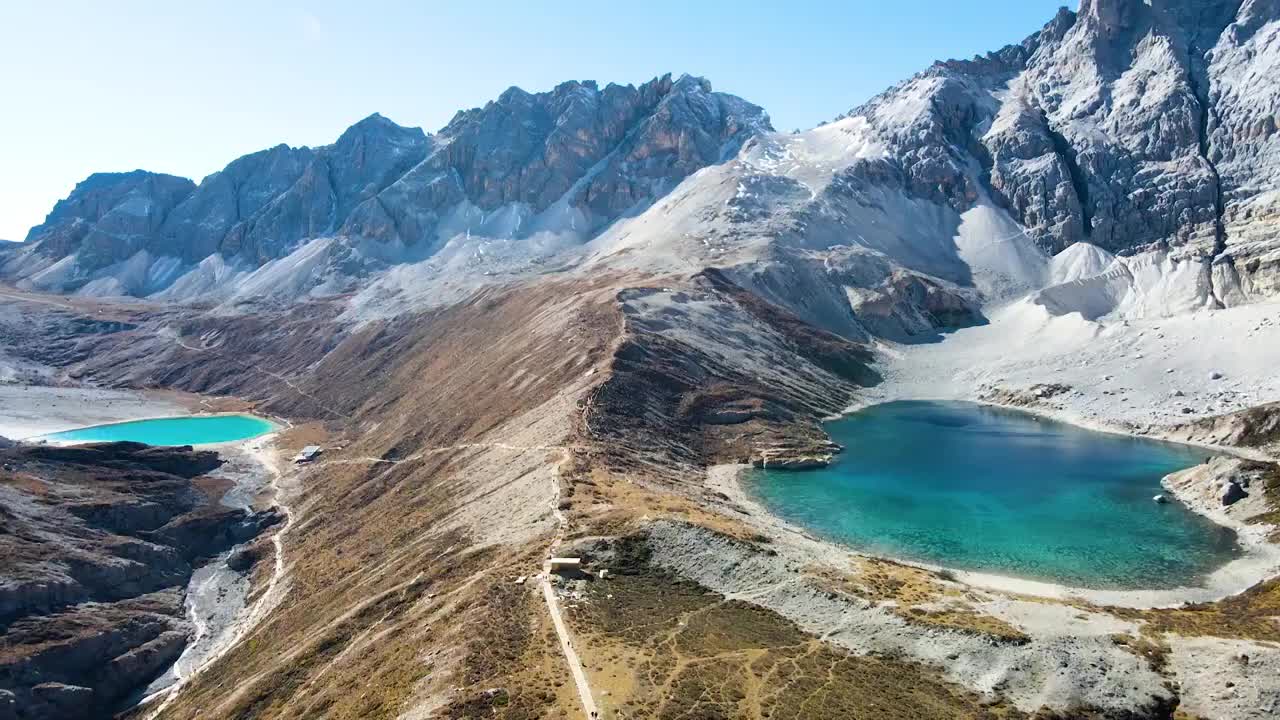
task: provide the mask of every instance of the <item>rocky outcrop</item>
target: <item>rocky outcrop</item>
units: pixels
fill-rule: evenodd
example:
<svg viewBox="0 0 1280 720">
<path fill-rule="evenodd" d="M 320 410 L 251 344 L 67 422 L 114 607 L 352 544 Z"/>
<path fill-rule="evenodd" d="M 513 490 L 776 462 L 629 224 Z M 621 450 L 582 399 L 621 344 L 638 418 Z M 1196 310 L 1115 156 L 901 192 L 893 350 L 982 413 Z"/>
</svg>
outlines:
<svg viewBox="0 0 1280 720">
<path fill-rule="evenodd" d="M 618 295 L 627 326 L 627 339 L 617 348 L 610 377 L 594 391 L 588 402 L 587 424 L 608 451 L 602 460 L 635 469 L 651 462 L 663 469 L 663 482 L 692 478 L 705 465 L 717 462 L 767 462 L 771 468 L 825 465 L 839 449 L 821 428 L 820 419 L 844 410 L 860 388 L 876 384 L 880 378 L 870 366 L 873 358 L 868 348 L 814 326 L 734 283 L 726 273 L 711 270 L 694 277 L 685 288 L 629 288 Z"/>
<path fill-rule="evenodd" d="M 1162 481 L 1164 486 L 1174 492 L 1179 499 L 1195 510 L 1223 524 L 1259 523 L 1274 524 L 1276 498 L 1272 497 L 1280 483 L 1280 467 L 1273 463 L 1226 457 L 1215 457 L 1197 466 L 1166 476 Z"/>
<path fill-rule="evenodd" d="M 1067 385 L 1059 383 L 1043 383 L 1024 388 L 1011 388 L 1000 386 L 993 386 L 981 388 L 978 395 L 984 402 L 1011 407 L 1034 408 L 1054 408 L 1058 407 L 1054 398 L 1074 392 L 1073 388 Z"/>
<path fill-rule="evenodd" d="M 109 717 L 115 704 L 131 691 L 155 677 L 183 651 L 190 631 L 183 607 L 184 590 L 196 562 L 246 540 L 277 519 L 273 513 L 249 514 L 220 507 L 196 482 L 221 464 L 216 454 L 181 448 L 153 448 L 131 442 L 76 447 L 16 446 L 2 451 L 3 469 L 0 473 L 0 680 L 0 687 L 15 699 L 18 718 L 44 719 Z"/>
<path fill-rule="evenodd" d="M 593 82 L 567 82 L 547 93 L 531 94 L 513 87 L 487 106 L 461 112 L 439 133 L 448 143 L 446 154 L 469 201 L 486 211 L 511 203 L 520 203 L 539 213 L 560 200 L 602 222 L 651 199 L 700 167 L 727 159 L 750 134 L 769 129 L 764 111 L 729 95 L 714 93 L 708 80 L 686 76 L 674 81 L 669 74 L 637 87 L 610 84 L 602 90 Z"/>
<path fill-rule="evenodd" d="M 1268 403 L 1233 413 L 1202 418 L 1168 430 L 1166 435 L 1172 439 L 1196 442 L 1255 448 L 1273 455 L 1280 449 L 1280 403 Z"/>
</svg>

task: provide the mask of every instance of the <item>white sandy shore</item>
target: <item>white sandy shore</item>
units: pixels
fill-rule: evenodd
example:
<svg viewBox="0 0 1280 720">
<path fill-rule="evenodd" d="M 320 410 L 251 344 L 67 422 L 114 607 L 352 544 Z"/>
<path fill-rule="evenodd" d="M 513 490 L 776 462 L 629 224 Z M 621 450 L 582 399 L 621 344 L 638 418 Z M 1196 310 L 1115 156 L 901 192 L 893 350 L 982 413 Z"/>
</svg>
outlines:
<svg viewBox="0 0 1280 720">
<path fill-rule="evenodd" d="M 177 402 L 160 394 L 141 391 L 72 387 L 56 387 L 10 384 L 0 384 L 0 436 L 18 440 L 94 425 L 160 417 L 190 414 L 190 410 Z"/>
<path fill-rule="evenodd" d="M 918 345 L 880 344 L 878 369 L 886 381 L 864 393 L 863 404 L 912 399 L 979 401 L 990 387 L 1022 389 L 1041 382 L 1070 385 L 1071 391 L 1051 398 L 1053 407 L 1034 411 L 1086 428 L 1161 436 L 1161 429 L 1197 418 L 1229 413 L 1280 399 L 1280 302 L 1271 302 L 1168 318 L 1090 322 L 1077 315 L 1052 317 L 1041 307 L 1024 300 L 989 312 L 991 324 L 955 331 L 938 343 Z"/>
<path fill-rule="evenodd" d="M 55 387 L 28 385 L 0 384 L 0 436 L 13 440 L 36 440 L 45 435 L 88 427 L 187 416 L 209 417 L 241 415 L 265 420 L 273 425 L 271 433 L 290 426 L 289 421 L 280 418 L 260 416 L 245 412 L 193 412 L 192 408 L 176 401 L 164 394 L 144 391 L 72 387 Z M 246 439 L 223 442 L 195 444 L 202 449 L 239 448 L 245 445 Z M 47 439 L 52 444 L 76 444 L 73 442 Z"/>
<path fill-rule="evenodd" d="M 282 536 L 292 524 L 292 511 L 283 501 L 279 485 L 282 459 L 276 444 L 278 430 L 262 436 L 220 445 L 230 446 L 230 462 L 238 466 L 231 476 L 236 486 L 224 500 L 224 504 L 248 510 L 262 502 L 257 500 L 267 493 L 271 503 L 285 513 L 286 522 L 272 531 L 273 557 L 273 572 L 266 588 L 252 606 L 246 602 L 252 590 L 250 574 L 231 571 L 225 564 L 226 553 L 213 559 L 194 574 L 188 586 L 187 614 L 197 632 L 192 641 L 164 674 L 147 688 L 147 695 L 138 704 L 153 706 L 147 716 L 148 720 L 157 717 L 173 700 L 183 685 L 235 645 L 277 605 L 287 590 L 283 583 L 283 555 Z"/>
</svg>

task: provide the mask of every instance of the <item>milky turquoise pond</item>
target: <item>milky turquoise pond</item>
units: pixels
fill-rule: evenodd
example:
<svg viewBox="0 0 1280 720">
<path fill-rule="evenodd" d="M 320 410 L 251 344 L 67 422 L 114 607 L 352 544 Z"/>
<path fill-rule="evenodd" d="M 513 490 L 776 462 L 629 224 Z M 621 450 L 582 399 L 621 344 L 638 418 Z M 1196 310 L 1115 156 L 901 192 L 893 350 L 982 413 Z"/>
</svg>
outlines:
<svg viewBox="0 0 1280 720">
<path fill-rule="evenodd" d="M 139 442 L 159 446 L 172 446 L 193 445 L 239 441 L 259 436 L 274 431 L 276 425 L 264 419 L 245 414 L 229 414 L 225 415 L 191 416 L 141 420 L 93 426 L 43 436 L 50 441 L 77 443 L 123 441 Z"/>
<path fill-rule="evenodd" d="M 770 511 L 825 538 L 868 553 L 950 567 L 1091 588 L 1160 589 L 1198 585 L 1207 574 L 1240 555 L 1233 532 L 1211 522 L 1178 503 L 1156 504 L 1162 476 L 1204 461 L 1208 452 L 1193 447 L 1095 432 L 1021 413 L 974 404 L 912 401 L 874 406 L 828 424 L 827 430 L 845 449 L 828 468 L 810 471 L 757 470 L 747 475 L 747 487 Z"/>
</svg>

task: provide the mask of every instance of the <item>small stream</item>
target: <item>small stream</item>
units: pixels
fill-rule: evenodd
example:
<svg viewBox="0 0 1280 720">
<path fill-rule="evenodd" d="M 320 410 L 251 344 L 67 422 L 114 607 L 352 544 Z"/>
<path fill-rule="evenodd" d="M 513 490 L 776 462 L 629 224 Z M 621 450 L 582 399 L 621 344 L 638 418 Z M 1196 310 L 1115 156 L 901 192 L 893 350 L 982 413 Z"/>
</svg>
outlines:
<svg viewBox="0 0 1280 720">
<path fill-rule="evenodd" d="M 221 651 L 234 639 L 236 622 L 245 611 L 251 587 L 250 571 L 240 572 L 227 567 L 227 559 L 240 545 L 213 558 L 194 571 L 188 585 L 185 603 L 187 617 L 194 627 L 192 639 L 175 662 L 138 694 L 136 701 L 140 702 L 190 676 L 207 661 Z M 232 479 L 234 486 L 226 491 L 219 502 L 227 507 L 252 511 L 257 500 L 269 487 L 269 474 L 249 453 L 236 449 L 221 452 L 226 463 L 210 476 Z"/>
</svg>

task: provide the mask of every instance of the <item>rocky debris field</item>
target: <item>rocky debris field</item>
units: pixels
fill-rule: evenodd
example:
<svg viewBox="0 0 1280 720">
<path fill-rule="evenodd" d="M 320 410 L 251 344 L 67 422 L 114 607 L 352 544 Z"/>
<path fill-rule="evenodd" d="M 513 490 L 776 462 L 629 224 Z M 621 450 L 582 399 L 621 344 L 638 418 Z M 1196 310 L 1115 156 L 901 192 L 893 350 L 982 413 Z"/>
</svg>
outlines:
<svg viewBox="0 0 1280 720">
<path fill-rule="evenodd" d="M 153 448 L 133 442 L 67 447 L 17 445 L 0 451 L 0 713 L 7 702 L 11 718 L 50 720 L 110 716 L 115 705 L 156 676 L 183 651 L 190 633 L 183 607 L 184 589 L 199 562 L 251 537 L 279 520 L 272 512 L 251 513 L 217 504 L 226 483 L 208 475 L 222 464 L 216 453 L 180 448 Z"/>
</svg>

